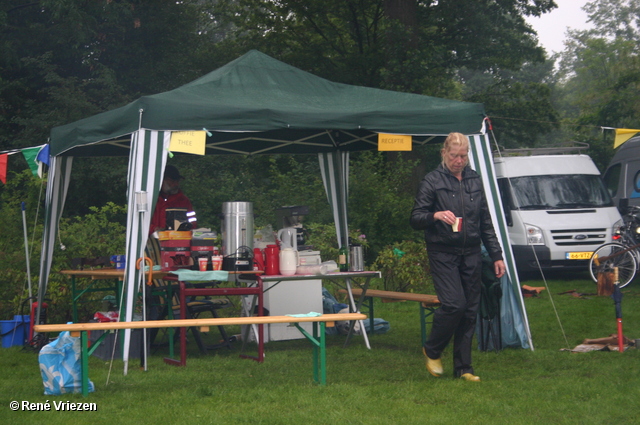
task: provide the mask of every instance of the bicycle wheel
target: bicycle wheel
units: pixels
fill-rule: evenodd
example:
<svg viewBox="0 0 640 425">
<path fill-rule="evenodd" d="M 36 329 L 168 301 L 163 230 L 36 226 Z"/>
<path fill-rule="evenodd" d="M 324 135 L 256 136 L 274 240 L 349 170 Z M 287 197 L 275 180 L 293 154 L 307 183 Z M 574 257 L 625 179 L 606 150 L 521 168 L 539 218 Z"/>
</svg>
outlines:
<svg viewBox="0 0 640 425">
<path fill-rule="evenodd" d="M 608 273 L 614 273 L 614 268 L 618 267 L 618 273 L 619 287 L 623 287 L 632 281 L 636 273 L 637 267 L 637 262 L 634 254 L 623 245 L 616 243 L 608 243 L 601 246 L 595 250 L 589 262 L 589 270 L 593 281 L 597 283 L 599 274 Z"/>
</svg>

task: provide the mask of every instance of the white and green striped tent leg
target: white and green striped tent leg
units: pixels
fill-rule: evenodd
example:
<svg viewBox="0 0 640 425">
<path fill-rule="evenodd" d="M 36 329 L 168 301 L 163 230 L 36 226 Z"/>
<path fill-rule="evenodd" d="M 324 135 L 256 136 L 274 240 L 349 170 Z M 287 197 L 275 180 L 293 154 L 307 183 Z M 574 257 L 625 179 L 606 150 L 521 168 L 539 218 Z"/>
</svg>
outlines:
<svg viewBox="0 0 640 425">
<path fill-rule="evenodd" d="M 489 140 L 486 134 L 468 136 L 471 144 L 470 166 L 481 175 L 493 221 L 495 229 L 501 244 L 507 268 L 507 272 L 501 280 L 503 294 L 501 306 L 502 344 L 506 347 L 520 347 L 533 349 L 533 345 L 525 307 L 513 254 L 509 240 L 507 225 L 497 183 Z"/>
<path fill-rule="evenodd" d="M 128 174 L 128 203 L 126 253 L 125 276 L 123 286 L 125 294 L 123 298 L 124 312 L 124 321 L 132 321 L 134 307 L 137 291 L 144 288 L 144 262 L 141 263 L 141 271 L 136 269 L 137 260 L 144 257 L 144 251 L 148 237 L 148 232 L 152 215 L 163 178 L 171 132 L 167 131 L 153 131 L 142 129 L 132 135 Z M 124 374 L 127 375 L 131 329 L 126 329 L 124 335 L 123 350 Z"/>
<path fill-rule="evenodd" d="M 58 223 L 62 213 L 68 189 L 73 160 L 73 157 L 56 156 L 50 158 L 50 164 L 48 174 L 46 197 L 46 206 L 44 224 L 41 259 L 40 266 L 38 292 L 38 305 L 36 317 L 40 317 L 40 310 L 47 290 L 50 270 L 53 256 L 56 234 L 58 227 Z"/>
<path fill-rule="evenodd" d="M 349 151 L 334 151 L 336 152 L 322 153 L 318 154 L 322 178 L 329 203 L 332 209 L 336 230 L 338 246 L 342 247 L 342 241 L 348 245 L 348 232 L 347 211 L 349 175 Z"/>
<path fill-rule="evenodd" d="M 349 151 L 336 151 L 328 153 L 319 153 L 318 155 L 323 182 L 329 203 L 332 209 L 334 221 L 336 228 L 336 234 L 339 248 L 344 240 L 345 245 L 349 245 L 348 212 L 347 214 L 348 197 L 349 175 Z M 360 327 L 366 347 L 370 349 L 370 345 L 364 324 L 361 320 Z M 351 306 L 355 309 L 356 305 L 353 295 L 350 290 L 351 282 L 347 279 L 349 294 L 349 299 Z"/>
</svg>

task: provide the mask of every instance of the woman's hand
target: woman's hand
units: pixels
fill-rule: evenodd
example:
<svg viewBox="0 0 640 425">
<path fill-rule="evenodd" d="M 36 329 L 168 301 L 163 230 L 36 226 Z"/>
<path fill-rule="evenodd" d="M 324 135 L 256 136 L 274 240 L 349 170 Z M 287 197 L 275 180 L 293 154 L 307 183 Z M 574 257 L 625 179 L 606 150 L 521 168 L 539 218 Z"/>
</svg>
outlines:
<svg viewBox="0 0 640 425">
<path fill-rule="evenodd" d="M 434 218 L 443 222 L 449 225 L 451 225 L 455 222 L 456 218 L 456 215 L 452 212 L 448 210 L 446 211 L 441 211 L 437 212 L 434 214 Z"/>
<path fill-rule="evenodd" d="M 506 268 L 505 264 L 503 260 L 499 260 L 494 262 L 494 268 L 495 274 L 497 278 L 501 278 L 505 273 L 506 272 Z"/>
</svg>

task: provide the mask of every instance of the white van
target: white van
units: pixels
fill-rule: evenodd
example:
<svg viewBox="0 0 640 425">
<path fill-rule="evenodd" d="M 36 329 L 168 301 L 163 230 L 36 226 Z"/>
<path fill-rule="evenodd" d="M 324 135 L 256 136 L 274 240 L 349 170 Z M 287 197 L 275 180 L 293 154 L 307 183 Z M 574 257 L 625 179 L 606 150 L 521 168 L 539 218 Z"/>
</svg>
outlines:
<svg viewBox="0 0 640 425">
<path fill-rule="evenodd" d="M 620 201 L 624 199 L 628 199 L 628 205 L 633 205 L 640 206 L 640 137 L 633 137 L 620 146 L 608 166 L 603 176 L 604 182 L 616 206 L 620 206 Z"/>
<path fill-rule="evenodd" d="M 589 156 L 581 154 L 549 155 L 543 153 L 554 152 L 550 149 L 503 150 L 494 154 L 494 162 L 510 238 L 518 270 L 524 273 L 539 270 L 538 263 L 543 270 L 559 268 L 573 268 L 585 270 L 592 252 L 599 246 L 612 240 L 612 227 L 621 217 L 601 179 L 599 171 Z M 509 156 L 515 153 L 528 156 Z"/>
</svg>

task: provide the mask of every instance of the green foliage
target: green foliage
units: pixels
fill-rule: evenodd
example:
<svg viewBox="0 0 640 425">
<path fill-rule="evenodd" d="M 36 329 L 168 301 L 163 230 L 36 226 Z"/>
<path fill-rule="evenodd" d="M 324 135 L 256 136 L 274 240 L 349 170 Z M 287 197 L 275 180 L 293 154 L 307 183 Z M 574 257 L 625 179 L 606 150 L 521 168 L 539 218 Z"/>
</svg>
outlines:
<svg viewBox="0 0 640 425">
<path fill-rule="evenodd" d="M 58 271 L 65 269 L 71 269 L 73 258 L 93 258 L 125 253 L 126 221 L 126 207 L 108 201 L 103 207 L 90 207 L 87 215 L 61 219 L 59 229 L 59 240 L 64 249 L 55 249 L 54 256 L 46 296 L 49 305 L 48 314 L 52 322 L 61 323 L 67 320 L 71 320 L 71 286 L 69 277 L 60 275 Z M 98 302 L 105 294 L 97 292 L 82 295 L 82 302 L 78 303 L 79 316 L 84 320 L 89 320 L 97 310 L 99 306 Z M 83 289 L 94 283 L 87 279 L 77 279 L 76 289 Z"/>
<path fill-rule="evenodd" d="M 413 237 L 413 231 L 409 225 L 409 216 L 413 204 L 415 193 L 411 184 L 414 170 L 419 163 L 419 159 L 407 159 L 400 155 L 394 157 L 376 152 L 364 152 L 353 156 L 351 169 L 349 195 L 349 219 L 350 227 L 358 228 L 367 236 L 371 249 L 368 256 L 368 261 L 373 261 L 379 250 L 388 244 Z"/>
<path fill-rule="evenodd" d="M 383 289 L 390 291 L 424 293 L 430 293 L 433 291 L 427 252 L 423 242 L 408 241 L 407 240 L 385 247 L 385 249 L 379 252 L 378 256 L 373 265 L 373 269 L 381 271 L 383 279 Z"/>
<path fill-rule="evenodd" d="M 28 286 L 27 263 L 24 245 L 24 226 L 26 220 L 32 287 L 33 294 L 37 292 L 38 268 L 40 253 L 40 237 L 42 233 L 42 213 L 41 206 L 46 182 L 36 177 L 28 169 L 18 173 L 10 172 L 6 184 L 0 186 L 0 257 L 0 320 L 13 317 L 19 310 L 23 301 L 28 298 Z M 21 202 L 25 203 L 25 217 L 23 222 Z"/>
<path fill-rule="evenodd" d="M 525 61 L 543 61 L 543 50 L 536 45 L 532 28 L 525 23 L 524 16 L 537 15 L 551 10 L 556 5 L 550 0 L 529 1 L 513 0 L 497 2 L 434 2 L 370 0 L 366 1 L 322 0 L 266 2 L 262 0 L 219 0 L 213 5 L 212 14 L 230 25 L 225 40 L 220 44 L 227 49 L 241 54 L 250 48 L 255 48 L 293 65 L 338 82 L 448 97 L 456 96 L 459 92 L 453 77 L 456 69 L 465 66 L 484 71 L 499 69 L 518 69 Z"/>
<path fill-rule="evenodd" d="M 90 207 L 90 213 L 81 217 L 63 218 L 60 223 L 60 240 L 66 248 L 64 252 L 67 259 L 80 258 L 94 258 L 100 256 L 107 256 L 124 253 L 126 236 L 126 206 L 118 205 L 112 202 L 107 202 L 103 207 Z"/>
<path fill-rule="evenodd" d="M 24 235 L 21 202 L 25 202 L 25 214 L 29 247 L 30 269 L 33 296 L 37 295 L 39 276 L 39 265 L 41 250 L 41 237 L 43 233 L 44 199 L 44 192 L 46 181 L 33 176 L 30 170 L 27 169 L 20 173 L 11 173 L 0 193 L 0 224 L 3 228 L 0 242 L 0 318 L 11 317 L 19 312 L 28 298 L 27 286 L 28 281 L 24 242 Z M 88 215 L 62 218 L 59 227 L 59 241 L 66 249 L 55 249 L 46 297 L 49 304 L 49 316 L 54 320 L 62 322 L 70 319 L 71 296 L 69 278 L 56 273 L 60 270 L 70 268 L 72 259 L 81 257 L 90 258 L 125 253 L 125 239 L 126 207 L 108 201 L 103 207 L 90 207 Z M 91 306 L 85 305 L 83 312 L 85 317 L 90 314 Z M 96 298 L 88 295 L 87 299 Z"/>
<path fill-rule="evenodd" d="M 615 152 L 612 149 L 614 135 L 612 131 L 606 131 L 603 138 L 601 126 L 619 128 L 636 128 L 640 119 L 640 90 L 640 61 L 638 55 L 638 45 L 640 45 L 640 31 L 636 24 L 640 15 L 640 7 L 636 1 L 624 0 L 589 1 L 584 8 L 595 28 L 584 31 L 569 31 L 568 41 L 559 61 L 557 101 L 565 119 L 573 124 L 569 129 L 577 140 L 588 142 L 591 146 L 589 153 L 602 172 Z"/>
<path fill-rule="evenodd" d="M 545 136 L 559 128 L 559 116 L 552 101 L 552 85 L 547 83 L 553 72 L 553 61 L 548 61 L 544 63 L 526 63 L 520 71 L 502 70 L 490 73 L 486 73 L 464 69 L 460 70 L 460 77 L 464 82 L 464 100 L 474 102 L 483 103 L 493 126 L 494 132 L 498 143 L 506 148 L 531 147 L 548 144 Z"/>
<path fill-rule="evenodd" d="M 212 69 L 211 62 L 215 56 L 211 48 L 203 52 L 197 47 L 204 38 L 197 32 L 206 15 L 198 1 L 177 2 L 169 0 L 157 0 L 151 3 L 134 0 L 88 2 L 47 0 L 38 2 L 6 1 L 0 8 L 0 30 L 3 36 L 0 47 L 0 148 L 33 146 L 45 142 L 51 128 L 125 104 L 137 96 L 169 90 L 194 79 Z M 196 65 L 201 62 L 200 53 L 207 53 L 207 62 L 204 70 Z"/>
<path fill-rule="evenodd" d="M 333 223 L 328 224 L 310 223 L 305 225 L 308 232 L 307 244 L 313 245 L 315 250 L 319 251 L 323 261 L 334 261 L 338 262 L 338 245 L 335 224 Z M 366 252 L 369 246 L 369 242 L 366 236 L 358 229 L 350 229 L 349 234 L 350 243 L 356 243 L 362 245 Z"/>
</svg>

